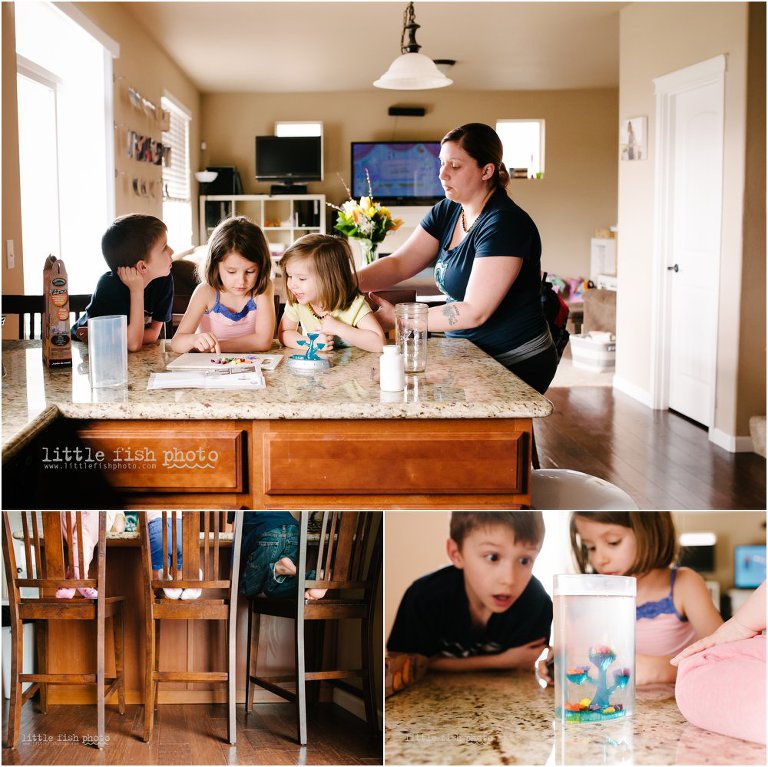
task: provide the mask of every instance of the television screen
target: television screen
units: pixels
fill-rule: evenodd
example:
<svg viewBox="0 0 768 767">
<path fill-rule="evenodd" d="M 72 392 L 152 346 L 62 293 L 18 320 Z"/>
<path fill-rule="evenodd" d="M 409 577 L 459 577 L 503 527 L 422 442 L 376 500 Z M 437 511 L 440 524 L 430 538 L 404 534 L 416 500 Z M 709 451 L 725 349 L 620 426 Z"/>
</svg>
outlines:
<svg viewBox="0 0 768 767">
<path fill-rule="evenodd" d="M 766 578 L 766 545 L 736 545 L 734 551 L 734 588 L 749 589 L 757 588 Z"/>
<path fill-rule="evenodd" d="M 322 137 L 318 136 L 279 137 L 273 136 L 257 136 L 255 140 L 256 160 L 255 165 L 256 171 L 255 178 L 259 181 L 320 181 L 323 177 L 322 148 Z"/>
<path fill-rule="evenodd" d="M 355 199 L 368 194 L 368 184 L 365 171 L 369 173 L 375 200 L 389 204 L 434 204 L 445 196 L 439 180 L 440 163 L 439 158 L 440 142 L 353 142 L 351 147 L 352 193 Z"/>
</svg>

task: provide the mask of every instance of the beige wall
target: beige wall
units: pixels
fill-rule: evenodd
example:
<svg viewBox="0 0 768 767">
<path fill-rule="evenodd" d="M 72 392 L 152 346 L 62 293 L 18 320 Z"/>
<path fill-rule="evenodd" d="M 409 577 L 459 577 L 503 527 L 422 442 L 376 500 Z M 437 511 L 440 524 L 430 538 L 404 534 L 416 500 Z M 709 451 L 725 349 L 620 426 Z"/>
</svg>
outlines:
<svg viewBox="0 0 768 767">
<path fill-rule="evenodd" d="M 743 243 L 744 266 L 741 279 L 742 305 L 738 355 L 739 359 L 736 403 L 737 430 L 742 434 L 750 416 L 765 413 L 766 369 L 765 365 L 766 355 L 766 230 L 765 225 L 766 193 L 766 8 L 764 3 L 749 3 L 749 52 L 747 80 L 747 118 L 745 200 Z"/>
<path fill-rule="evenodd" d="M 722 255 L 718 328 L 715 429 L 731 439 L 748 433 L 747 415 L 765 412 L 764 333 L 741 335 L 745 310 L 749 307 L 751 320 L 764 325 L 766 300 L 757 287 L 743 291 L 742 280 L 752 280 L 753 268 L 764 275 L 764 265 L 756 267 L 755 261 L 765 255 L 745 253 L 745 241 L 755 250 L 759 245 L 765 225 L 765 205 L 745 221 L 745 180 L 751 192 L 760 180 L 745 176 L 747 89 L 747 3 L 633 3 L 621 11 L 620 36 L 620 119 L 635 115 L 648 115 L 649 161 L 619 164 L 619 236 L 618 269 L 622 287 L 618 297 L 616 378 L 620 387 L 650 401 L 651 323 L 648 314 L 653 278 L 654 225 L 655 101 L 653 79 L 720 54 L 726 54 Z M 764 116 L 764 90 L 755 79 L 755 93 L 762 93 L 762 112 Z M 753 202 L 760 205 L 759 195 Z"/>
<path fill-rule="evenodd" d="M 445 543 L 448 537 L 450 512 L 437 511 L 409 512 L 387 511 L 385 517 L 385 637 L 389 635 L 400 600 L 405 590 L 418 577 L 450 564 L 445 551 Z M 678 533 L 710 531 L 717 534 L 716 554 L 716 569 L 713 579 L 719 582 L 722 592 L 733 586 L 733 547 L 738 544 L 765 543 L 766 538 L 764 525 L 766 516 L 764 512 L 672 512 Z M 567 546 L 570 511 L 545 512 L 547 530 L 545 544 L 553 549 L 551 537 L 556 536 Z M 570 556 L 561 556 L 560 572 L 570 571 Z"/>
<path fill-rule="evenodd" d="M 21 235 L 21 220 L 18 139 L 18 118 L 17 103 L 14 4 L 10 3 L 2 3 L 0 10 L 2 14 L 2 212 L 2 254 L 0 258 L 2 262 L 2 276 L 3 292 L 8 294 L 23 293 L 23 245 Z M 5 255 L 5 242 L 9 239 L 15 240 L 16 268 L 8 271 Z M 13 327 L 4 328 L 4 332 L 15 332 L 16 326 L 14 321 Z"/>
<path fill-rule="evenodd" d="M 361 140 L 438 140 L 450 129 L 465 122 L 478 121 L 494 125 L 497 119 L 538 118 L 546 119 L 545 176 L 543 180 L 510 182 L 509 193 L 537 222 L 543 241 L 543 269 L 565 276 L 584 276 L 588 275 L 590 239 L 595 229 L 615 224 L 617 207 L 616 188 L 617 158 L 617 91 L 611 90 L 524 92 L 463 92 L 451 89 L 411 95 L 378 91 L 337 94 L 298 93 L 294 94 L 204 94 L 202 98 L 202 138 L 207 142 L 206 165 L 237 165 L 246 193 L 268 193 L 268 185 L 254 182 L 254 136 L 272 133 L 275 120 L 323 120 L 325 133 L 325 181 L 309 185 L 309 192 L 326 194 L 330 202 L 339 203 L 346 197 L 338 172 L 348 184 L 350 177 L 350 142 Z M 420 104 L 428 109 L 425 117 L 388 117 L 387 108 L 394 103 Z"/>
</svg>

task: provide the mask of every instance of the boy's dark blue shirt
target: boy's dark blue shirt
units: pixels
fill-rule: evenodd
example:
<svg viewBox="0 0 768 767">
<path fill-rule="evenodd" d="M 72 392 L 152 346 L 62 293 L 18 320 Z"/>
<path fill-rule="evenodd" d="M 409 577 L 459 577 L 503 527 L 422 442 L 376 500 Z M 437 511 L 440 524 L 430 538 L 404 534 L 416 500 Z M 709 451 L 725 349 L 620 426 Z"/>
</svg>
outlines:
<svg viewBox="0 0 768 767">
<path fill-rule="evenodd" d="M 517 600 L 504 612 L 493 614 L 484 628 L 473 627 L 464 581 L 463 571 L 453 566 L 448 566 L 416 580 L 408 589 L 402 599 L 387 644 L 388 651 L 418 653 L 431 657 L 439 654 L 454 657 L 465 657 L 497 653 L 543 638 L 549 640 L 553 613 L 551 600 L 539 580 L 532 576 L 526 588 Z"/>
<path fill-rule="evenodd" d="M 77 329 L 86 326 L 89 318 L 111 315 L 125 315 L 130 318 L 130 291 L 115 272 L 110 271 L 101 276 L 90 301 L 85 311 L 72 326 L 71 335 L 75 339 Z M 151 321 L 167 322 L 171 320 L 174 288 L 172 275 L 153 279 L 144 290 L 144 304 L 145 326 Z"/>
</svg>

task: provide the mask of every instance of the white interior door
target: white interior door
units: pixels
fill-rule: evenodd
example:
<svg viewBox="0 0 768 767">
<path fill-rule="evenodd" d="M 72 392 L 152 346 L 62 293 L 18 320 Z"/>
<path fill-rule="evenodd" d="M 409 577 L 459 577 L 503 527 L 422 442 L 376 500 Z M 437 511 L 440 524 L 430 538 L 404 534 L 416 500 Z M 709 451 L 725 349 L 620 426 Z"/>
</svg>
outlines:
<svg viewBox="0 0 768 767">
<path fill-rule="evenodd" d="M 667 302 L 667 406 L 708 427 L 712 425 L 714 414 L 719 271 L 721 244 L 723 139 L 723 79 L 693 77 L 689 83 L 677 81 L 674 91 L 664 102 L 665 114 L 661 117 L 667 129 L 661 140 L 669 142 L 662 153 L 667 162 L 664 169 L 666 209 L 663 218 L 663 257 L 661 267 L 665 272 Z"/>
</svg>

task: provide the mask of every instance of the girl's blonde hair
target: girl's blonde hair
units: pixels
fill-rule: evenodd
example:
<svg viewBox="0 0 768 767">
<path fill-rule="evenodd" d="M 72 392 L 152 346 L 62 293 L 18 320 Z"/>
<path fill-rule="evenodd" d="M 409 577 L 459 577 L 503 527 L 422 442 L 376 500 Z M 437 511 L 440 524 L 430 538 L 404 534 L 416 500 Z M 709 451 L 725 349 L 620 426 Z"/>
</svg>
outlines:
<svg viewBox="0 0 768 767">
<path fill-rule="evenodd" d="M 316 281 L 318 293 L 318 302 L 329 312 L 348 309 L 359 293 L 359 285 L 350 247 L 346 239 L 332 235 L 318 234 L 308 234 L 301 237 L 286 250 L 280 261 L 284 282 L 284 292 L 289 304 L 296 304 L 296 299 L 288 288 L 288 266 L 291 261 L 300 258 L 305 258 Z"/>
<path fill-rule="evenodd" d="M 676 561 L 679 551 L 677 536 L 671 513 L 667 511 L 655 512 L 632 511 L 628 512 L 611 511 L 581 511 L 572 513 L 570 523 L 570 536 L 572 552 L 581 573 L 591 572 L 587 550 L 578 535 L 575 523 L 577 516 L 600 524 L 617 525 L 631 529 L 636 536 L 636 558 L 631 568 L 625 575 L 643 574 L 653 569 L 668 567 Z"/>
<path fill-rule="evenodd" d="M 215 228 L 209 241 L 207 257 L 198 274 L 200 279 L 218 291 L 225 289 L 219 274 L 219 265 L 226 256 L 233 252 L 256 265 L 258 271 L 252 295 L 264 293 L 268 288 L 270 282 L 271 262 L 268 243 L 261 229 L 244 216 L 227 218 Z"/>
</svg>

